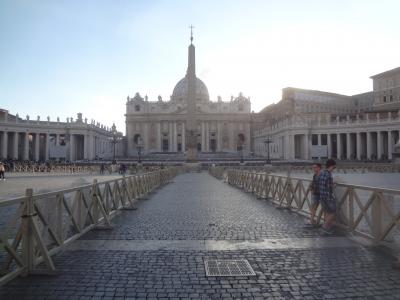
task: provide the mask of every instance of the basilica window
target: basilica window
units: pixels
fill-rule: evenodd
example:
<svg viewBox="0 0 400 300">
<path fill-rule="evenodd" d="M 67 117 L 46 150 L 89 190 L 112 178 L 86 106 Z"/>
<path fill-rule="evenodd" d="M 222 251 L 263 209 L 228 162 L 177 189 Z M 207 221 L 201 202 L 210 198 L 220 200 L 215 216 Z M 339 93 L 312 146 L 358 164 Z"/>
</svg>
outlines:
<svg viewBox="0 0 400 300">
<path fill-rule="evenodd" d="M 138 112 L 140 111 L 140 105 L 135 105 L 135 111 Z"/>
</svg>

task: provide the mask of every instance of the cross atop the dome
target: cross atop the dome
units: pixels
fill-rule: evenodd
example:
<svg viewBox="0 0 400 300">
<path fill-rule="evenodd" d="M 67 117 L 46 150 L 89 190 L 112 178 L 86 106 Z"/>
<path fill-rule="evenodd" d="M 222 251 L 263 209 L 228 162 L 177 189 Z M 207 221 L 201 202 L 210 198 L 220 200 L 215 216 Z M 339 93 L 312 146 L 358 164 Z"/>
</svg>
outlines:
<svg viewBox="0 0 400 300">
<path fill-rule="evenodd" d="M 195 26 L 191 25 L 189 27 L 191 31 L 191 38 L 190 36 L 191 43 L 192 45 L 193 39 L 193 29 L 194 27 Z"/>
</svg>

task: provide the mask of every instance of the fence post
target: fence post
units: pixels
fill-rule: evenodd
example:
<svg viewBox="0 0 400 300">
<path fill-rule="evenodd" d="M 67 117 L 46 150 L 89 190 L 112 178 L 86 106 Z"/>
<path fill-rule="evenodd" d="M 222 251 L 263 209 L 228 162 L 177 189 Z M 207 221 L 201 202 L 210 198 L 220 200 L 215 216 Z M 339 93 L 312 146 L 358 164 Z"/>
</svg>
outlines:
<svg viewBox="0 0 400 300">
<path fill-rule="evenodd" d="M 34 212 L 34 202 L 32 197 L 33 195 L 33 189 L 26 189 L 25 194 L 26 198 L 21 222 L 22 230 L 22 254 L 23 260 L 26 265 L 26 271 L 21 276 L 26 276 L 33 270 L 34 262 L 34 239 L 31 220 Z"/>
<path fill-rule="evenodd" d="M 373 200 L 371 210 L 372 208 L 371 216 L 372 214 L 373 237 L 375 242 L 379 242 L 379 239 L 382 231 L 381 228 L 382 223 L 381 220 L 381 197 L 379 197 L 377 192 L 374 193 L 374 198 Z"/>
</svg>

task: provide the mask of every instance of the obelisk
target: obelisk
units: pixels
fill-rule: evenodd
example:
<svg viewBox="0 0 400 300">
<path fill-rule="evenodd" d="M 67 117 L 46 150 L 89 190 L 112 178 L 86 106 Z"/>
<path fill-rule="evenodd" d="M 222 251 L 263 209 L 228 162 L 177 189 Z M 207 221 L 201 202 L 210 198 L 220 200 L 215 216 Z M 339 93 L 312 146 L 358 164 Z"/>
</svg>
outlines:
<svg viewBox="0 0 400 300">
<path fill-rule="evenodd" d="M 195 60 L 195 48 L 193 44 L 193 26 L 190 26 L 191 32 L 191 43 L 188 50 L 188 64 L 187 75 L 186 73 L 188 87 L 187 88 L 188 93 L 187 98 L 186 128 L 187 154 L 186 158 L 187 162 L 197 162 L 197 133 L 196 110 L 196 83 Z"/>
</svg>

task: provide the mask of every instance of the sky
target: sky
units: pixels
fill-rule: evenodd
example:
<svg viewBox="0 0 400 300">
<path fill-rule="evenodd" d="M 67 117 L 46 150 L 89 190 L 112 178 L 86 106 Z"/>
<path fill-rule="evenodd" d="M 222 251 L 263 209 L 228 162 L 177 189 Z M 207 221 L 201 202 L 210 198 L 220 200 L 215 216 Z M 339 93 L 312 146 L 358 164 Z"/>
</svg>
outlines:
<svg viewBox="0 0 400 300">
<path fill-rule="evenodd" d="M 219 95 L 226 101 L 241 92 L 252 100 L 252 110 L 257 112 L 266 106 L 281 100 L 281 89 L 289 86 L 352 95 L 372 90 L 372 75 L 400 66 L 400 1 L 338 0 L 331 1 L 243 0 L 164 1 L 44 0 L 0 0 L 0 107 L 22 117 L 26 116 L 65 120 L 80 113 L 86 118 L 110 126 L 114 121 L 119 131 L 125 132 L 125 115 L 127 95 L 131 97 L 137 92 L 155 101 L 160 94 L 164 100 L 169 99 L 176 83 L 185 76 L 187 65 L 187 48 L 190 43 L 190 24 L 194 25 L 194 44 L 196 48 L 196 75 L 207 85 L 211 100 L 216 100 Z"/>
</svg>

